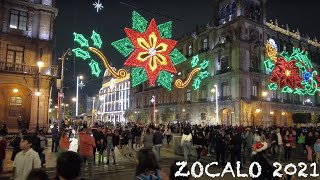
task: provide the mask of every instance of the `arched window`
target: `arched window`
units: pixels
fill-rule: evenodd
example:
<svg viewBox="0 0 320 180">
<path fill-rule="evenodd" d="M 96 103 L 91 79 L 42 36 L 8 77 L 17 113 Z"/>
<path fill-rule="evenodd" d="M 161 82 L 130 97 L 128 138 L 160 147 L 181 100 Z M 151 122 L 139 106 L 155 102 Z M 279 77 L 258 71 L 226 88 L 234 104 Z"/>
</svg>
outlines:
<svg viewBox="0 0 320 180">
<path fill-rule="evenodd" d="M 203 49 L 206 50 L 208 49 L 208 39 L 206 37 L 203 41 Z"/>
<path fill-rule="evenodd" d="M 187 101 L 191 101 L 191 90 L 189 89 L 187 89 L 186 98 Z"/>
<path fill-rule="evenodd" d="M 191 56 L 193 52 L 192 49 L 192 45 L 189 45 L 188 50 L 188 55 Z"/>
<path fill-rule="evenodd" d="M 202 86 L 201 89 L 201 99 L 206 99 L 207 97 L 207 86 Z"/>
</svg>

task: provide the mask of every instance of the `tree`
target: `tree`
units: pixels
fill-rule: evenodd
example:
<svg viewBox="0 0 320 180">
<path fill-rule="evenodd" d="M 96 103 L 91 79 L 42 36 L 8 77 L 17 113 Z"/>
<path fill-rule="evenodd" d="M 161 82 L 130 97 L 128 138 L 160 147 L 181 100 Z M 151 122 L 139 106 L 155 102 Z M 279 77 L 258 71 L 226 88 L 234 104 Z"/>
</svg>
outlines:
<svg viewBox="0 0 320 180">
<path fill-rule="evenodd" d="M 124 118 L 131 122 L 134 121 L 134 112 L 132 110 L 128 109 L 126 111 L 125 109 Z"/>
<path fill-rule="evenodd" d="M 320 115 L 318 114 L 314 114 L 316 115 L 312 115 L 311 118 L 311 123 L 316 124 L 320 122 Z"/>
<path fill-rule="evenodd" d="M 169 108 L 165 108 L 161 113 L 160 116 L 162 121 L 166 122 L 170 122 L 173 121 L 175 116 L 174 115 L 173 111 Z"/>
<path fill-rule="evenodd" d="M 140 110 L 142 111 L 139 111 L 137 118 L 137 121 L 139 121 L 142 122 L 140 121 L 146 122 L 146 116 L 147 116 L 145 111 L 144 110 Z"/>
</svg>

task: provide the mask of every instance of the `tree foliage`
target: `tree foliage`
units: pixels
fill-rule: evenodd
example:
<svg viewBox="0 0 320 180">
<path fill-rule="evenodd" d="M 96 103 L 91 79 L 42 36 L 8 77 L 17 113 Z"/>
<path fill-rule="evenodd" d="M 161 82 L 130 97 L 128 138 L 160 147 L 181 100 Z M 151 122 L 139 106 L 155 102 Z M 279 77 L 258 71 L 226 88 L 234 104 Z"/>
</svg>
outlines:
<svg viewBox="0 0 320 180">
<path fill-rule="evenodd" d="M 175 117 L 173 112 L 170 108 L 166 108 L 161 112 L 160 116 L 162 121 L 167 122 L 169 122 L 173 121 Z"/>
</svg>

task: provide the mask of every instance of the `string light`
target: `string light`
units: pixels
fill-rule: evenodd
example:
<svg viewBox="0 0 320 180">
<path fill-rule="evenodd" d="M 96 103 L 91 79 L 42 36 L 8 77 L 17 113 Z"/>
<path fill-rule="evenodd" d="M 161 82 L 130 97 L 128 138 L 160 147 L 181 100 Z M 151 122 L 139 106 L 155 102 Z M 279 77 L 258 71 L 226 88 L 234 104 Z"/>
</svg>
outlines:
<svg viewBox="0 0 320 180">
<path fill-rule="evenodd" d="M 264 63 L 266 71 L 271 73 L 270 83 L 268 86 L 270 90 L 277 90 L 278 88 L 284 93 L 292 93 L 300 95 L 313 95 L 320 92 L 318 73 L 316 70 L 314 70 L 311 62 L 308 56 L 308 52 L 303 49 L 298 48 L 294 47 L 292 53 L 290 54 L 286 51 L 284 51 L 279 54 L 276 47 L 274 40 L 270 39 L 266 45 L 266 50 L 269 57 Z"/>
<path fill-rule="evenodd" d="M 193 68 L 198 65 L 199 61 L 199 57 L 200 56 L 196 55 L 192 57 L 191 64 L 192 68 Z"/>
<path fill-rule="evenodd" d="M 98 47 L 100 49 L 102 45 L 102 41 L 100 35 L 93 30 L 92 33 L 92 34 L 91 38 L 94 44 L 94 46 Z"/>
<path fill-rule="evenodd" d="M 157 81 L 157 82 L 165 88 L 170 91 L 172 90 L 172 78 L 171 73 L 169 73 L 165 71 L 161 71 L 159 75 L 159 77 Z"/>
<path fill-rule="evenodd" d="M 135 11 L 133 11 L 132 16 L 132 20 L 133 24 L 132 29 L 142 33 L 145 32 L 148 24 L 148 21 L 138 13 Z"/>
<path fill-rule="evenodd" d="M 187 87 L 187 86 L 190 82 L 192 79 L 193 75 L 201 70 L 201 68 L 196 68 L 192 70 L 189 75 L 186 81 L 184 83 L 181 79 L 177 79 L 175 82 L 175 86 L 180 89 L 183 88 Z"/>
<path fill-rule="evenodd" d="M 143 68 L 132 68 L 131 72 L 132 82 L 132 87 L 134 87 L 148 80 L 148 78 L 146 72 Z"/>
<path fill-rule="evenodd" d="M 73 49 L 72 52 L 74 52 L 76 57 L 82 58 L 84 60 L 89 59 L 91 57 L 89 53 L 87 51 L 83 50 L 80 48 L 75 48 L 77 49 Z"/>
<path fill-rule="evenodd" d="M 126 38 L 121 39 L 111 43 L 112 46 L 119 52 L 124 56 L 126 57 L 131 54 L 134 50 L 134 47 L 129 39 L 129 38 L 126 37 Z"/>
<path fill-rule="evenodd" d="M 100 77 L 99 76 L 101 72 L 100 67 L 99 69 L 99 65 L 96 61 L 92 60 L 91 61 L 89 65 L 91 69 L 93 75 L 95 75 L 96 77 Z"/>
<path fill-rule="evenodd" d="M 178 49 L 174 49 L 170 54 L 171 55 L 169 55 L 174 65 L 180 64 L 181 63 L 187 60 L 187 59 Z"/>
<path fill-rule="evenodd" d="M 74 41 L 78 43 L 80 43 L 78 44 L 82 47 L 89 47 L 88 40 L 81 34 L 79 34 L 74 32 L 73 34 L 74 36 Z"/>
</svg>

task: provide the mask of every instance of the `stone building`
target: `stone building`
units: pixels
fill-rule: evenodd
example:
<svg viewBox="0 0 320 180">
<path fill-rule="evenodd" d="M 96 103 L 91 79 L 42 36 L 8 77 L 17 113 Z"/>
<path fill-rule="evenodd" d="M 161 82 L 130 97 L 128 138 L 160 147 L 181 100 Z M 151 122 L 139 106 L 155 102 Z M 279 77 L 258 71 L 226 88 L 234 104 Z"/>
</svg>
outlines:
<svg viewBox="0 0 320 180">
<path fill-rule="evenodd" d="M 185 79 L 191 71 L 190 59 L 195 55 L 199 55 L 200 59 L 210 60 L 209 71 L 212 76 L 202 81 L 200 88 L 194 92 L 192 82 L 184 89 L 174 89 L 170 92 L 158 86 L 152 87 L 145 83 L 133 89 L 133 98 L 131 102 L 131 108 L 144 111 L 148 114 L 149 120 L 153 120 L 153 106 L 149 98 L 155 93 L 157 101 L 157 119 L 160 124 L 159 115 L 164 108 L 172 108 L 177 120 L 189 121 L 194 124 L 206 124 L 245 125 L 293 125 L 292 113 L 303 112 L 314 114 L 320 111 L 319 105 L 320 101 L 317 93 L 313 96 L 302 96 L 268 90 L 267 84 L 271 74 L 265 71 L 263 62 L 266 58 L 265 47 L 267 40 L 271 38 L 275 40 L 279 50 L 286 50 L 290 52 L 294 46 L 303 47 L 308 51 L 314 67 L 318 67 L 320 58 L 320 45 L 317 40 L 302 36 L 298 30 L 290 30 L 288 25 L 280 27 L 277 21 L 266 21 L 266 0 L 217 0 L 212 4 L 214 15 L 211 23 L 206 26 L 197 27 L 195 31 L 178 40 L 177 48 L 189 59 L 176 67 L 179 73 L 174 78 L 174 80 L 178 78 Z M 216 119 L 215 108 L 215 95 L 212 90 L 217 84 L 218 94 L 218 119 Z"/>
<path fill-rule="evenodd" d="M 51 65 L 52 61 L 53 41 L 53 29 L 55 17 L 57 16 L 58 10 L 56 9 L 54 0 L 0 0 L 0 100 L 0 123 L 6 123 L 10 129 L 17 129 L 18 125 L 18 119 L 20 119 L 23 125 L 30 129 L 36 128 L 37 124 L 41 127 L 48 125 L 48 116 L 51 88 L 57 75 L 58 67 Z"/>
<path fill-rule="evenodd" d="M 105 71 L 102 87 L 99 92 L 99 104 L 97 118 L 102 121 L 105 122 L 120 123 L 124 123 L 127 121 L 124 116 L 125 112 L 129 107 L 130 99 L 130 74 L 127 74 L 127 76 L 123 78 L 119 79 L 112 78 L 108 71 L 108 70 Z"/>
</svg>

